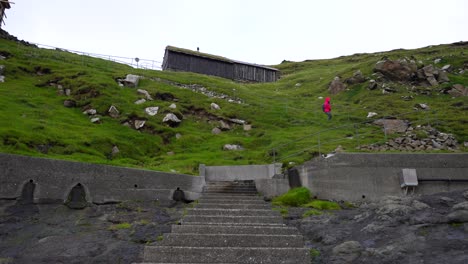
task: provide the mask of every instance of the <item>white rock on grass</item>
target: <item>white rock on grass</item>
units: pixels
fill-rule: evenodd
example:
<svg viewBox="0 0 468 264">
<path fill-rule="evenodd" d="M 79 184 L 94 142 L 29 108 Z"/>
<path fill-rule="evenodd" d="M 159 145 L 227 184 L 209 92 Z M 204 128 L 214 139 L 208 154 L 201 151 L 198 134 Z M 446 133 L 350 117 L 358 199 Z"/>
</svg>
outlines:
<svg viewBox="0 0 468 264">
<path fill-rule="evenodd" d="M 158 112 L 159 111 L 159 107 L 147 107 L 146 109 L 145 107 L 145 111 L 148 115 L 152 116 L 155 116 Z"/>
<path fill-rule="evenodd" d="M 211 103 L 211 109 L 214 110 L 220 110 L 221 109 L 219 105 L 215 103 Z"/>
<path fill-rule="evenodd" d="M 146 99 L 142 99 L 144 98 L 140 99 L 134 102 L 134 103 L 140 105 L 138 104 L 142 104 L 146 102 Z"/>
<path fill-rule="evenodd" d="M 174 103 L 170 105 L 169 108 L 174 109 L 176 109 L 177 108 L 176 103 L 175 105 Z"/>
<path fill-rule="evenodd" d="M 153 99 L 149 93 L 148 91 L 141 89 L 137 89 L 137 93 L 145 96 L 147 100 L 152 101 L 153 101 Z"/>
<path fill-rule="evenodd" d="M 369 112 L 367 116 L 367 118 L 371 118 L 377 115 L 377 113 L 373 112 Z"/>
</svg>

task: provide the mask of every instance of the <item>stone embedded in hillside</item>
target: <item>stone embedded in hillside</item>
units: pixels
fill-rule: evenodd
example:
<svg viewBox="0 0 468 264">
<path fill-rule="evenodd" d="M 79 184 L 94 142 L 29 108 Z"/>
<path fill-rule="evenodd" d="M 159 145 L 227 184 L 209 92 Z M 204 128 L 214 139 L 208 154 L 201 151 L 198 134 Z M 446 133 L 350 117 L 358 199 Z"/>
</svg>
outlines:
<svg viewBox="0 0 468 264">
<path fill-rule="evenodd" d="M 296 82 L 295 87 L 301 87 L 303 85 L 301 83 L 297 83 Z"/>
<path fill-rule="evenodd" d="M 68 100 L 65 100 L 63 104 L 64 106 L 69 108 L 76 107 L 76 101 L 70 99 L 66 99 Z"/>
<path fill-rule="evenodd" d="M 224 121 L 222 120 L 220 120 L 219 123 L 220 129 L 226 131 L 231 129 L 230 125 Z"/>
<path fill-rule="evenodd" d="M 371 118 L 377 115 L 377 113 L 373 112 L 368 112 L 367 118 Z"/>
<path fill-rule="evenodd" d="M 435 77 L 434 76 L 430 76 L 425 79 L 429 82 L 429 83 L 431 86 L 435 86 L 439 85 L 439 84 Z"/>
<path fill-rule="evenodd" d="M 243 125 L 247 122 L 245 120 L 237 119 L 229 119 L 229 121 L 230 121 L 237 124 L 242 125 Z"/>
<path fill-rule="evenodd" d="M 137 93 L 145 96 L 146 98 L 146 100 L 152 101 L 153 99 L 149 93 L 148 91 L 142 89 L 138 89 L 137 92 Z"/>
<path fill-rule="evenodd" d="M 386 60 L 378 61 L 374 67 L 374 72 L 382 73 L 387 79 L 397 81 L 410 81 L 416 74 L 417 70 L 417 66 L 415 62 L 409 62 L 404 59 L 398 61 Z"/>
<path fill-rule="evenodd" d="M 142 104 L 146 102 L 146 99 L 142 98 L 143 99 L 140 99 L 134 102 L 134 103 L 140 105 L 138 104 Z"/>
<path fill-rule="evenodd" d="M 109 116 L 113 117 L 111 118 L 115 118 L 119 117 L 120 112 L 118 110 L 115 106 L 111 105 L 108 111 Z"/>
<path fill-rule="evenodd" d="M 221 129 L 220 129 L 216 127 L 212 129 L 211 133 L 215 135 L 217 135 L 221 133 L 222 133 Z"/>
<path fill-rule="evenodd" d="M 5 66 L 4 65 L 0 65 L 0 75 L 3 75 L 5 68 Z"/>
<path fill-rule="evenodd" d="M 342 82 L 341 83 L 340 77 L 336 76 L 332 82 L 330 83 L 329 88 L 328 88 L 331 94 L 336 94 L 341 92 L 345 90 L 346 89 L 346 85 Z"/>
<path fill-rule="evenodd" d="M 95 109 L 89 108 L 91 109 L 88 109 L 84 111 L 83 110 L 83 114 L 91 115 L 95 115 L 97 112 L 97 110 Z"/>
<path fill-rule="evenodd" d="M 429 108 L 430 107 L 426 104 L 422 103 L 419 103 L 415 105 L 416 110 L 417 109 L 428 110 Z"/>
<path fill-rule="evenodd" d="M 119 82 L 125 86 L 128 87 L 137 87 L 140 79 L 141 77 L 137 75 L 129 74 L 128 74 L 125 79 L 119 79 Z"/>
<path fill-rule="evenodd" d="M 211 107 L 212 110 L 220 110 L 221 109 L 219 105 L 215 103 L 211 103 L 210 107 Z"/>
<path fill-rule="evenodd" d="M 169 126 L 174 127 L 178 126 L 181 122 L 181 121 L 176 115 L 172 113 L 169 113 L 163 118 L 163 122 L 168 124 Z"/>
<path fill-rule="evenodd" d="M 4 83 L 5 81 L 5 76 L 0 75 L 0 83 Z"/>
<path fill-rule="evenodd" d="M 437 64 L 441 62 L 443 60 L 440 58 L 438 58 L 434 60 L 434 63 Z"/>
<path fill-rule="evenodd" d="M 177 138 L 175 139 L 179 139 L 183 137 L 182 136 L 180 133 L 176 133 L 175 137 Z"/>
<path fill-rule="evenodd" d="M 434 67 L 433 65 L 428 65 L 424 67 L 423 66 L 422 70 L 424 74 L 426 77 L 430 77 L 435 75 L 439 73 L 438 72 Z"/>
<path fill-rule="evenodd" d="M 176 109 L 177 108 L 176 103 L 175 105 L 174 103 L 170 105 L 169 108 L 174 109 Z"/>
<path fill-rule="evenodd" d="M 372 80 L 369 81 L 368 88 L 370 90 L 375 90 L 378 86 L 378 85 L 376 81 L 372 79 Z"/>
<path fill-rule="evenodd" d="M 70 96 L 71 94 L 71 89 L 67 89 L 69 88 L 65 89 L 65 94 L 66 96 Z"/>
<path fill-rule="evenodd" d="M 450 81 L 449 79 L 446 71 L 441 70 L 440 72 L 439 70 L 439 73 L 437 77 L 437 81 L 441 83 L 449 82 Z"/>
<path fill-rule="evenodd" d="M 243 126 L 243 130 L 246 131 L 250 131 L 252 129 L 252 125 L 250 124 L 244 124 Z"/>
<path fill-rule="evenodd" d="M 226 144 L 223 146 L 223 150 L 232 151 L 244 150 L 243 149 L 243 147 L 239 145 L 233 144 Z"/>
<path fill-rule="evenodd" d="M 365 78 L 360 70 L 357 70 L 353 75 L 352 77 L 345 80 L 344 82 L 347 84 L 351 85 L 365 82 L 366 80 L 366 78 Z"/>
<path fill-rule="evenodd" d="M 120 152 L 119 148 L 115 145 L 113 145 L 111 152 L 111 156 L 114 157 Z"/>
<path fill-rule="evenodd" d="M 145 111 L 148 115 L 152 116 L 155 116 L 158 112 L 159 111 L 159 107 L 147 107 L 146 109 L 145 107 Z"/>
<path fill-rule="evenodd" d="M 100 118 L 98 117 L 93 117 L 95 118 L 91 118 L 90 121 L 93 123 L 100 123 Z"/>
<path fill-rule="evenodd" d="M 445 65 L 440 69 L 444 71 L 450 72 L 450 71 L 452 68 L 452 66 L 450 65 Z"/>
<path fill-rule="evenodd" d="M 134 120 L 134 128 L 138 130 L 139 129 L 143 127 L 145 125 L 146 121 L 147 120 Z"/>
<path fill-rule="evenodd" d="M 448 90 L 448 92 L 449 94 L 455 97 L 466 96 L 468 96 L 468 87 L 464 87 L 463 85 L 459 84 L 454 84 L 450 90 Z"/>
<path fill-rule="evenodd" d="M 406 132 L 409 126 L 408 122 L 404 120 L 394 119 L 379 119 L 375 121 L 374 120 L 373 124 L 384 127 L 383 128 L 387 134 L 402 133 Z"/>
</svg>

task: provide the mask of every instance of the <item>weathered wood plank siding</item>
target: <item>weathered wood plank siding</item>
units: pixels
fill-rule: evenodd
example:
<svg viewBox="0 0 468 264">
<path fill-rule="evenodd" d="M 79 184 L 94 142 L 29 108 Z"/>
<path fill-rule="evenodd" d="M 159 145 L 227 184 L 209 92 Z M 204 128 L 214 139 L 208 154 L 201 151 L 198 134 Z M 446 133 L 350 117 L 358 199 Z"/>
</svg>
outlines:
<svg viewBox="0 0 468 264">
<path fill-rule="evenodd" d="M 279 80 L 279 70 L 265 66 L 246 63 L 230 60 L 223 57 L 202 53 L 192 51 L 168 46 L 166 49 L 162 67 L 163 70 L 182 71 L 192 72 L 209 75 L 217 76 L 234 80 L 257 82 L 273 82 Z"/>
<path fill-rule="evenodd" d="M 253 81 L 260 82 L 272 82 L 277 81 L 279 76 L 277 71 L 266 68 L 259 67 L 252 65 L 237 63 L 235 63 L 234 68 L 234 79 L 239 80 Z"/>
</svg>

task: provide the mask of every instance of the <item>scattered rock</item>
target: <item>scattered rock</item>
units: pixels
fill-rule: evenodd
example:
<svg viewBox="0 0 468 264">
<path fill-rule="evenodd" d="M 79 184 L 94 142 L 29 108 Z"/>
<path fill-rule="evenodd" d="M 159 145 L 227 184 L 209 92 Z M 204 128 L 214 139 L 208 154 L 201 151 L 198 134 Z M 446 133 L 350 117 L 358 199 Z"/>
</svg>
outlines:
<svg viewBox="0 0 468 264">
<path fill-rule="evenodd" d="M 437 64 L 441 62 L 443 60 L 440 58 L 438 58 L 434 60 L 434 63 Z"/>
<path fill-rule="evenodd" d="M 134 120 L 134 128 L 138 130 L 139 129 L 143 127 L 145 125 L 146 121 L 147 120 Z"/>
<path fill-rule="evenodd" d="M 93 117 L 95 118 L 91 118 L 90 121 L 93 123 L 100 123 L 100 118 L 98 117 Z"/>
<path fill-rule="evenodd" d="M 377 113 L 373 112 L 368 112 L 367 118 L 371 118 L 378 115 Z"/>
<path fill-rule="evenodd" d="M 76 107 L 76 101 L 69 99 L 68 99 L 64 101 L 63 105 L 66 107 L 71 108 Z"/>
<path fill-rule="evenodd" d="M 430 126 L 421 126 L 413 127 L 409 126 L 404 136 L 398 137 L 394 139 L 389 139 L 385 144 L 373 144 L 360 146 L 360 149 L 372 151 L 407 151 L 442 150 L 451 150 L 453 151 L 458 149 L 457 141 L 453 135 L 440 132 Z M 420 135 L 426 135 L 423 139 Z"/>
<path fill-rule="evenodd" d="M 454 84 L 448 91 L 444 92 L 449 94 L 455 97 L 466 96 L 468 96 L 468 87 L 464 87 L 463 85 L 459 84 Z"/>
<path fill-rule="evenodd" d="M 246 131 L 250 131 L 252 129 L 252 125 L 250 124 L 244 124 L 243 126 L 243 130 Z"/>
<path fill-rule="evenodd" d="M 137 89 L 137 93 L 145 96 L 146 100 L 152 101 L 153 99 L 149 93 L 148 91 L 141 89 Z"/>
<path fill-rule="evenodd" d="M 346 85 L 342 82 L 341 83 L 340 77 L 336 76 L 332 82 L 330 83 L 329 88 L 328 88 L 331 94 L 336 94 L 341 92 L 345 90 L 346 89 Z"/>
<path fill-rule="evenodd" d="M 0 83 L 4 83 L 5 81 L 5 76 L 0 75 Z"/>
<path fill-rule="evenodd" d="M 345 80 L 344 82 L 347 84 L 351 85 L 365 82 L 366 80 L 366 78 L 365 78 L 360 70 L 357 70 L 353 75 L 352 77 Z"/>
<path fill-rule="evenodd" d="M 114 157 L 120 152 L 119 148 L 115 145 L 113 145 L 111 152 L 111 156 Z"/>
<path fill-rule="evenodd" d="M 223 150 L 232 151 L 244 150 L 243 149 L 243 147 L 239 145 L 233 144 L 226 144 L 223 146 Z"/>
<path fill-rule="evenodd" d="M 222 120 L 219 121 L 220 128 L 221 130 L 226 131 L 231 129 L 230 125 L 226 122 Z"/>
<path fill-rule="evenodd" d="M 70 96 L 71 94 L 71 89 L 67 89 L 69 88 L 65 89 L 65 94 L 66 96 Z M 59 84 L 58 88 L 60 86 Z"/>
<path fill-rule="evenodd" d="M 219 105 L 215 103 L 211 103 L 211 105 L 210 105 L 212 110 L 220 110 L 221 109 Z"/>
<path fill-rule="evenodd" d="M 417 109 L 428 110 L 430 109 L 428 105 L 423 103 L 419 103 L 415 105 L 416 110 Z"/>
<path fill-rule="evenodd" d="M 91 115 L 95 115 L 97 114 L 97 110 L 95 109 L 94 109 L 91 108 L 86 110 L 82 113 L 84 114 Z"/>
<path fill-rule="evenodd" d="M 369 81 L 368 88 L 370 90 L 375 90 L 378 86 L 378 85 L 376 81 L 372 79 L 372 80 Z"/>
<path fill-rule="evenodd" d="M 169 113 L 163 118 L 163 122 L 168 124 L 169 126 L 174 127 L 178 126 L 181 122 L 181 121 L 176 115 L 172 113 Z"/>
<path fill-rule="evenodd" d="M 301 83 L 297 83 L 296 82 L 295 87 L 299 87 L 303 85 Z"/>
<path fill-rule="evenodd" d="M 120 84 L 126 87 L 132 87 L 134 88 L 138 86 L 139 81 L 141 77 L 137 75 L 128 74 L 125 79 L 118 79 L 119 84 Z"/>
<path fill-rule="evenodd" d="M 113 118 L 118 118 L 120 113 L 116 107 L 112 105 L 111 105 L 108 111 L 109 116 L 111 116 Z"/>
<path fill-rule="evenodd" d="M 444 65 L 441 69 L 441 70 L 450 72 L 450 71 L 452 67 L 451 65 Z"/>
<path fill-rule="evenodd" d="M 229 121 L 230 121 L 237 124 L 242 125 L 243 125 L 247 122 L 245 120 L 237 119 L 229 119 Z"/>
<path fill-rule="evenodd" d="M 174 103 L 170 105 L 169 108 L 174 109 L 176 109 L 177 108 L 176 103 L 175 105 Z"/>
<path fill-rule="evenodd" d="M 141 104 L 145 103 L 146 101 L 146 99 L 142 99 L 144 98 L 140 99 L 134 102 L 134 103 L 138 105 Z"/>
<path fill-rule="evenodd" d="M 3 75 L 4 74 L 5 66 L 4 65 L 0 65 L 0 75 Z"/>
<path fill-rule="evenodd" d="M 146 109 L 145 107 L 145 111 L 148 115 L 152 116 L 155 116 L 158 112 L 159 111 L 159 107 L 147 107 Z"/>
<path fill-rule="evenodd" d="M 168 157 L 169 156 L 171 156 L 175 155 L 175 152 L 171 151 L 169 152 L 167 152 Z"/>
<path fill-rule="evenodd" d="M 441 83 L 445 83 L 450 81 L 449 79 L 446 71 L 439 71 L 439 75 L 437 77 L 437 81 Z"/>
<path fill-rule="evenodd" d="M 175 139 L 179 139 L 183 136 L 179 133 L 176 133 L 175 137 L 177 138 Z"/>
<path fill-rule="evenodd" d="M 212 134 L 217 135 L 221 133 L 222 132 L 221 129 L 220 129 L 216 127 L 214 128 L 213 128 L 211 132 Z"/>
</svg>

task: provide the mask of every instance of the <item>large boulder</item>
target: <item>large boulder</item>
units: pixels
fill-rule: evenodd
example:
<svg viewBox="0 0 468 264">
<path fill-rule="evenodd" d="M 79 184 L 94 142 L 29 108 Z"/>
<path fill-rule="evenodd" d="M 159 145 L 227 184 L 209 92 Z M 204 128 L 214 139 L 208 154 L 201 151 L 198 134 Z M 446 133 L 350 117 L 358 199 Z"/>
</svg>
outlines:
<svg viewBox="0 0 468 264">
<path fill-rule="evenodd" d="M 329 86 L 329 90 L 331 94 L 336 94 L 341 92 L 345 90 L 346 89 L 346 85 L 340 80 L 340 77 L 336 76 L 332 82 L 331 82 Z"/>
<path fill-rule="evenodd" d="M 373 70 L 384 75 L 387 79 L 395 81 L 409 81 L 413 79 L 416 75 L 417 71 L 417 67 L 416 63 L 412 61 L 410 63 L 406 60 L 393 61 L 391 60 L 383 60 L 377 62 Z"/>
</svg>

